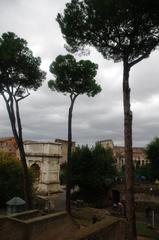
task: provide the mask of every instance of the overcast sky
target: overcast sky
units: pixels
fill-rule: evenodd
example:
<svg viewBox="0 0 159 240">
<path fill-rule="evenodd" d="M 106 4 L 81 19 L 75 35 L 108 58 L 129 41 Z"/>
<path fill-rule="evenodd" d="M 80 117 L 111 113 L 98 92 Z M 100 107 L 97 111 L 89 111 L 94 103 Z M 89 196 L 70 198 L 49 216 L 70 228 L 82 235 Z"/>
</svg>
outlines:
<svg viewBox="0 0 159 240">
<path fill-rule="evenodd" d="M 47 81 L 53 77 L 49 72 L 49 64 L 60 54 L 68 54 L 64 48 L 65 41 L 62 37 L 59 26 L 55 19 L 58 13 L 63 11 L 67 0 L 30 0 L 0 0 L 0 34 L 10 31 L 14 32 L 19 36 L 27 40 L 29 48 L 32 50 L 35 56 L 40 56 L 42 60 L 41 68 L 47 72 L 47 78 L 42 87 L 35 92 L 32 92 L 29 97 L 21 102 L 20 106 L 24 139 L 51 140 L 57 138 L 67 139 L 67 119 L 69 104 L 69 96 L 64 96 L 60 93 L 51 92 L 47 85 Z M 98 73 L 96 78 L 98 83 L 101 84 L 102 92 L 93 98 L 82 95 L 78 97 L 75 103 L 73 117 L 73 139 L 80 144 L 94 144 L 96 141 L 106 139 L 113 139 L 115 144 L 123 145 L 123 116 L 122 93 L 122 64 L 104 60 L 102 56 L 94 49 L 92 48 L 89 56 L 85 57 L 76 55 L 77 59 L 81 58 L 90 59 L 99 65 Z M 150 57 L 144 60 L 133 68 L 130 75 L 131 97 L 131 105 L 133 112 L 133 146 L 144 146 L 156 136 L 158 136 L 159 124 L 159 52 L 152 52 Z M 3 99 L 0 96 L 0 137 L 8 136 L 12 135 L 10 124 Z"/>
</svg>

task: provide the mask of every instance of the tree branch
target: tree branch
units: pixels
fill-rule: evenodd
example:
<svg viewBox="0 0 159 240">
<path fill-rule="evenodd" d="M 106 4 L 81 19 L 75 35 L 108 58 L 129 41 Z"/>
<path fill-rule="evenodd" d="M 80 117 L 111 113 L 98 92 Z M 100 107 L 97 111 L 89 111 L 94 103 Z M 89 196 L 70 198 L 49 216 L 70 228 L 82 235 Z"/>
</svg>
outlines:
<svg viewBox="0 0 159 240">
<path fill-rule="evenodd" d="M 16 114 L 17 124 L 18 130 L 19 138 L 22 142 L 22 128 L 20 116 L 19 107 L 18 102 L 20 101 L 17 100 L 15 96 L 14 97 L 16 109 Z"/>
<path fill-rule="evenodd" d="M 73 93 L 71 93 L 70 95 L 71 103 L 73 99 Z"/>
<path fill-rule="evenodd" d="M 149 53 L 147 53 L 143 55 L 137 59 L 130 63 L 129 62 L 129 66 L 130 68 L 141 61 L 145 58 L 147 58 L 149 55 Z"/>
<path fill-rule="evenodd" d="M 8 113 L 12 129 L 14 137 L 16 138 L 16 141 L 18 141 L 18 135 L 16 127 L 16 120 L 14 111 L 13 100 L 12 101 L 10 95 L 8 100 L 7 98 L 4 93 L 5 92 L 1 92 L 2 96 L 3 97 L 6 104 L 6 106 Z M 10 100 L 10 105 L 9 103 Z"/>
<path fill-rule="evenodd" d="M 22 100 L 23 99 L 24 99 L 30 95 L 30 93 L 26 94 L 28 95 L 23 96 L 18 99 L 15 100 L 18 101 L 18 102 Z"/>
<path fill-rule="evenodd" d="M 20 87 L 20 85 L 19 85 L 14 94 L 15 97 Z"/>
<path fill-rule="evenodd" d="M 2 90 L 1 94 L 4 99 L 6 103 L 6 105 L 7 105 L 9 101 L 5 95 L 3 91 Z"/>
</svg>

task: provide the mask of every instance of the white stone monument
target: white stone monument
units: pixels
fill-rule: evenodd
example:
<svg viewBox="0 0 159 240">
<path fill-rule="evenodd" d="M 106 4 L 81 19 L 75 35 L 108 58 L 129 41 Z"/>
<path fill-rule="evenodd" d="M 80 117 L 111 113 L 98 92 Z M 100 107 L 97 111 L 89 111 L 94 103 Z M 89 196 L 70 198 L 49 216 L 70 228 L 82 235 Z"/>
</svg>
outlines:
<svg viewBox="0 0 159 240">
<path fill-rule="evenodd" d="M 36 183 L 37 192 L 42 195 L 47 195 L 51 193 L 57 192 L 61 190 L 60 186 L 59 175 L 60 169 L 60 165 L 59 163 L 62 156 L 62 148 L 61 144 L 52 142 L 41 142 L 28 141 L 24 142 L 24 147 L 26 156 L 27 164 L 30 167 L 35 171 Z"/>
</svg>

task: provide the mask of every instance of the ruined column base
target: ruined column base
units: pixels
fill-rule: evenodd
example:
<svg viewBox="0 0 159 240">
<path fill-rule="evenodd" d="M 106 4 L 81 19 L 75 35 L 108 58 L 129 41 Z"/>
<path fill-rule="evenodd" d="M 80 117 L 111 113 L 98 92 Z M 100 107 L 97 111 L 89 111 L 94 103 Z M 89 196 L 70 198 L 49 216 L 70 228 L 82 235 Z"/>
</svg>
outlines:
<svg viewBox="0 0 159 240">
<path fill-rule="evenodd" d="M 59 183 L 40 183 L 38 188 L 37 191 L 38 194 L 46 196 L 45 195 L 56 193 L 59 192 L 62 192 L 63 191 Z"/>
</svg>

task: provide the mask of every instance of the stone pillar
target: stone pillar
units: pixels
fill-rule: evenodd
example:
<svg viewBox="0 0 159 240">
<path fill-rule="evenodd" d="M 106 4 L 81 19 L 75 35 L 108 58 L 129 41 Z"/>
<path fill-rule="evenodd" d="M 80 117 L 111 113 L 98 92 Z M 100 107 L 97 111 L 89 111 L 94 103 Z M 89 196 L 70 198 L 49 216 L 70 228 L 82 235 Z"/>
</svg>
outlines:
<svg viewBox="0 0 159 240">
<path fill-rule="evenodd" d="M 61 188 L 59 184 L 59 159 L 57 158 L 53 158 L 45 157 L 44 164 L 43 162 L 43 167 L 41 171 L 41 179 L 39 183 L 39 193 L 44 194 L 57 192 L 61 190 Z"/>
</svg>

